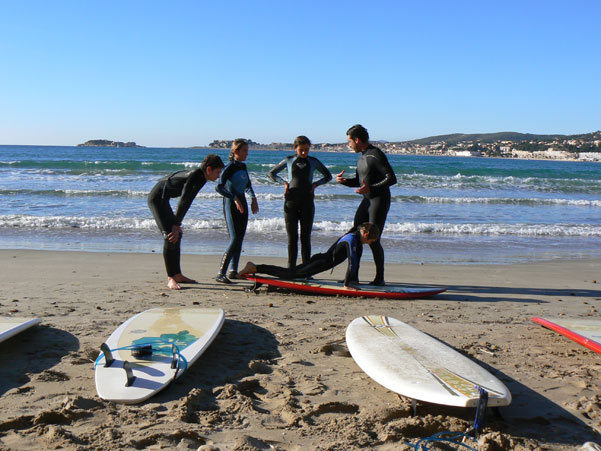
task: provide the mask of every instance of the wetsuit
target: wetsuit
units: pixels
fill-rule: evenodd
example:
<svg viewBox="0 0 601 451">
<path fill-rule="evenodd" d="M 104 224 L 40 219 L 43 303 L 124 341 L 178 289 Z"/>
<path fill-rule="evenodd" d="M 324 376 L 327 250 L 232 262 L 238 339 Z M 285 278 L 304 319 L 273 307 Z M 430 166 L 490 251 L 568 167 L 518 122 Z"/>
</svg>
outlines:
<svg viewBox="0 0 601 451">
<path fill-rule="evenodd" d="M 343 184 L 350 187 L 360 187 L 363 181 L 370 188 L 370 192 L 363 195 L 363 199 L 356 212 L 354 219 L 354 226 L 367 222 L 375 223 L 382 233 L 390 206 L 391 198 L 389 187 L 396 184 L 397 180 L 385 154 L 370 143 L 367 148 L 362 152 L 357 162 L 356 178 L 348 179 Z M 380 284 L 384 282 L 384 252 L 379 238 L 370 245 L 376 267 L 376 275 L 373 283 Z"/>
<path fill-rule="evenodd" d="M 172 277 L 181 273 L 180 262 L 181 235 L 177 243 L 171 243 L 167 238 L 175 225 L 180 226 L 185 215 L 199 191 L 206 184 L 206 179 L 202 170 L 199 168 L 194 170 L 180 171 L 163 178 L 153 187 L 148 196 L 148 205 L 164 238 L 163 255 L 168 276 Z M 170 206 L 170 199 L 180 197 L 175 214 Z"/>
<path fill-rule="evenodd" d="M 256 265 L 256 273 L 266 274 L 285 279 L 303 279 L 333 268 L 348 258 L 348 265 L 343 285 L 347 286 L 353 283 L 358 283 L 358 272 L 363 248 L 359 231 L 351 231 L 337 240 L 326 252 L 313 255 L 310 260 L 300 265 L 293 268 L 287 268 L 271 265 Z"/>
<path fill-rule="evenodd" d="M 286 158 L 272 169 L 269 174 L 272 181 L 284 183 L 286 181 L 277 174 L 287 167 L 289 189 L 285 196 L 284 209 L 284 216 L 288 238 L 288 265 L 291 269 L 296 265 L 298 250 L 298 229 L 300 224 L 301 255 L 303 263 L 309 262 L 311 254 L 311 233 L 313 224 L 315 207 L 314 208 L 313 176 L 316 169 L 324 176 L 314 183 L 317 187 L 328 182 L 333 178 L 330 172 L 318 159 L 310 156 L 303 158 L 295 154 Z"/>
<path fill-rule="evenodd" d="M 246 166 L 243 162 L 233 160 L 226 166 L 222 172 L 216 189 L 218 193 L 224 196 L 223 203 L 224 214 L 230 237 L 230 242 L 223 256 L 220 267 L 219 274 L 224 276 L 231 261 L 232 271 L 237 272 L 243 241 L 247 226 L 248 218 L 248 207 L 245 195 L 247 191 L 253 199 L 256 197 L 253 190 Z M 235 202 L 235 197 L 241 202 L 244 208 L 244 213 L 240 213 L 237 208 Z"/>
</svg>

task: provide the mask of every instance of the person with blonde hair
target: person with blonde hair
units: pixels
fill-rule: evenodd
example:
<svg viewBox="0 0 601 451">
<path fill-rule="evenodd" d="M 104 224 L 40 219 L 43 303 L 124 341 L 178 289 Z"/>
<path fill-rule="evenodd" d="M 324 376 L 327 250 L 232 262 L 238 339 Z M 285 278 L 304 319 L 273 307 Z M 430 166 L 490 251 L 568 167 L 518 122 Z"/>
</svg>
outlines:
<svg viewBox="0 0 601 451">
<path fill-rule="evenodd" d="M 251 210 L 253 214 L 257 214 L 259 210 L 258 204 L 245 163 L 249 150 L 248 142 L 243 139 L 235 139 L 232 144 L 228 163 L 222 172 L 216 191 L 223 196 L 223 210 L 230 238 L 230 242 L 222 258 L 216 281 L 227 284 L 232 284 L 231 278 L 236 278 L 244 238 L 248 221 L 248 206 L 245 193 L 251 195 Z M 231 264 L 231 269 L 228 274 L 227 271 Z"/>
</svg>

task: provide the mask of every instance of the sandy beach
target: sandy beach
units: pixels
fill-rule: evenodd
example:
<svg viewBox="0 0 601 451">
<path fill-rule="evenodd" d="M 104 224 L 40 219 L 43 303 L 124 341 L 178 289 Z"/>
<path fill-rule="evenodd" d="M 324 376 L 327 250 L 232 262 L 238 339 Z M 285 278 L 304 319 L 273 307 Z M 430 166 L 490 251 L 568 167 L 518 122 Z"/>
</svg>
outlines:
<svg viewBox="0 0 601 451">
<path fill-rule="evenodd" d="M 473 410 L 419 403 L 416 417 L 411 416 L 411 403 L 372 381 L 353 361 L 345 345 L 345 329 L 352 319 L 365 314 L 383 314 L 405 321 L 471 357 L 502 380 L 514 395 L 512 405 L 501 409 L 502 418 L 490 414 L 478 447 L 483 450 L 510 449 L 572 450 L 589 441 L 601 442 L 601 356 L 530 321 L 531 316 L 598 318 L 601 302 L 601 261 L 557 261 L 523 265 L 387 265 L 388 282 L 449 286 L 447 292 L 429 299 L 398 301 L 305 295 L 261 289 L 258 294 L 246 291 L 248 281 L 226 286 L 214 282 L 218 256 L 183 255 L 184 273 L 200 282 L 179 292 L 166 290 L 162 257 L 157 254 L 60 252 L 0 250 L 0 316 L 37 316 L 43 323 L 0 344 L 0 449 L 109 449 L 294 450 L 411 449 L 403 443 L 446 430 L 464 431 L 473 420 Z M 224 328 L 210 348 L 183 377 L 148 402 L 132 406 L 104 402 L 95 394 L 93 362 L 101 344 L 119 324 L 142 310 L 159 306 L 220 307 L 227 313 Z M 361 277 L 371 281 L 373 263 L 363 263 Z M 344 268 L 340 268 L 323 278 L 339 279 Z M 253 261 L 283 263 L 283 259 L 253 258 Z"/>
</svg>

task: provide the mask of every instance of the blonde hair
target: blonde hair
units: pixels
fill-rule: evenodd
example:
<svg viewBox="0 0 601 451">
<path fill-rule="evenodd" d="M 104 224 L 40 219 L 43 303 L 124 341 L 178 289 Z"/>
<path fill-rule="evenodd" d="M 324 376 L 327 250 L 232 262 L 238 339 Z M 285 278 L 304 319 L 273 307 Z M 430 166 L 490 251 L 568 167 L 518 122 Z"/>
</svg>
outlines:
<svg viewBox="0 0 601 451">
<path fill-rule="evenodd" d="M 229 161 L 233 161 L 235 158 L 235 152 L 239 151 L 244 145 L 248 145 L 248 144 L 247 140 L 240 138 L 233 140 L 229 156 Z"/>
</svg>

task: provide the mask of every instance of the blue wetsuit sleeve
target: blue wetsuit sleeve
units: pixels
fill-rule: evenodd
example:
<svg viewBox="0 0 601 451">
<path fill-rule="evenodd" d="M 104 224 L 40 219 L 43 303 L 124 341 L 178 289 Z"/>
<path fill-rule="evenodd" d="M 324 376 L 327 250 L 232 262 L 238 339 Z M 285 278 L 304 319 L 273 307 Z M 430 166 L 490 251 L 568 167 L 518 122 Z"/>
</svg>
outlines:
<svg viewBox="0 0 601 451">
<path fill-rule="evenodd" d="M 313 157 L 313 161 L 315 165 L 315 169 L 320 172 L 323 176 L 321 179 L 316 182 L 313 183 L 317 186 L 319 186 L 325 184 L 332 180 L 332 175 L 331 173 L 321 161 Z"/>
<path fill-rule="evenodd" d="M 251 184 L 250 176 L 248 176 L 248 182 L 247 186 L 245 190 L 249 195 L 250 193 L 251 198 L 255 199 L 256 197 L 256 196 L 252 187 L 252 182 Z"/>
<path fill-rule="evenodd" d="M 283 178 L 278 175 L 278 173 L 282 171 L 287 165 L 287 159 L 284 159 L 269 172 L 269 175 L 272 181 L 282 183 L 286 182 Z"/>
<path fill-rule="evenodd" d="M 344 286 L 348 286 L 352 283 L 358 282 L 358 275 L 361 251 L 359 248 L 361 244 L 357 236 L 353 234 L 347 234 L 339 240 L 336 246 L 338 250 L 343 249 L 343 252 L 346 252 L 347 260 L 347 269 L 344 281 Z"/>
<path fill-rule="evenodd" d="M 200 169 L 199 170 L 192 172 L 185 183 L 177 207 L 175 215 L 177 225 L 181 225 L 184 217 L 198 193 L 206 182 L 204 175 Z"/>
<path fill-rule="evenodd" d="M 218 193 L 227 198 L 233 199 L 235 196 L 224 186 L 233 173 L 234 171 L 234 164 L 229 164 L 222 172 L 220 176 L 219 181 L 215 188 Z"/>
</svg>

